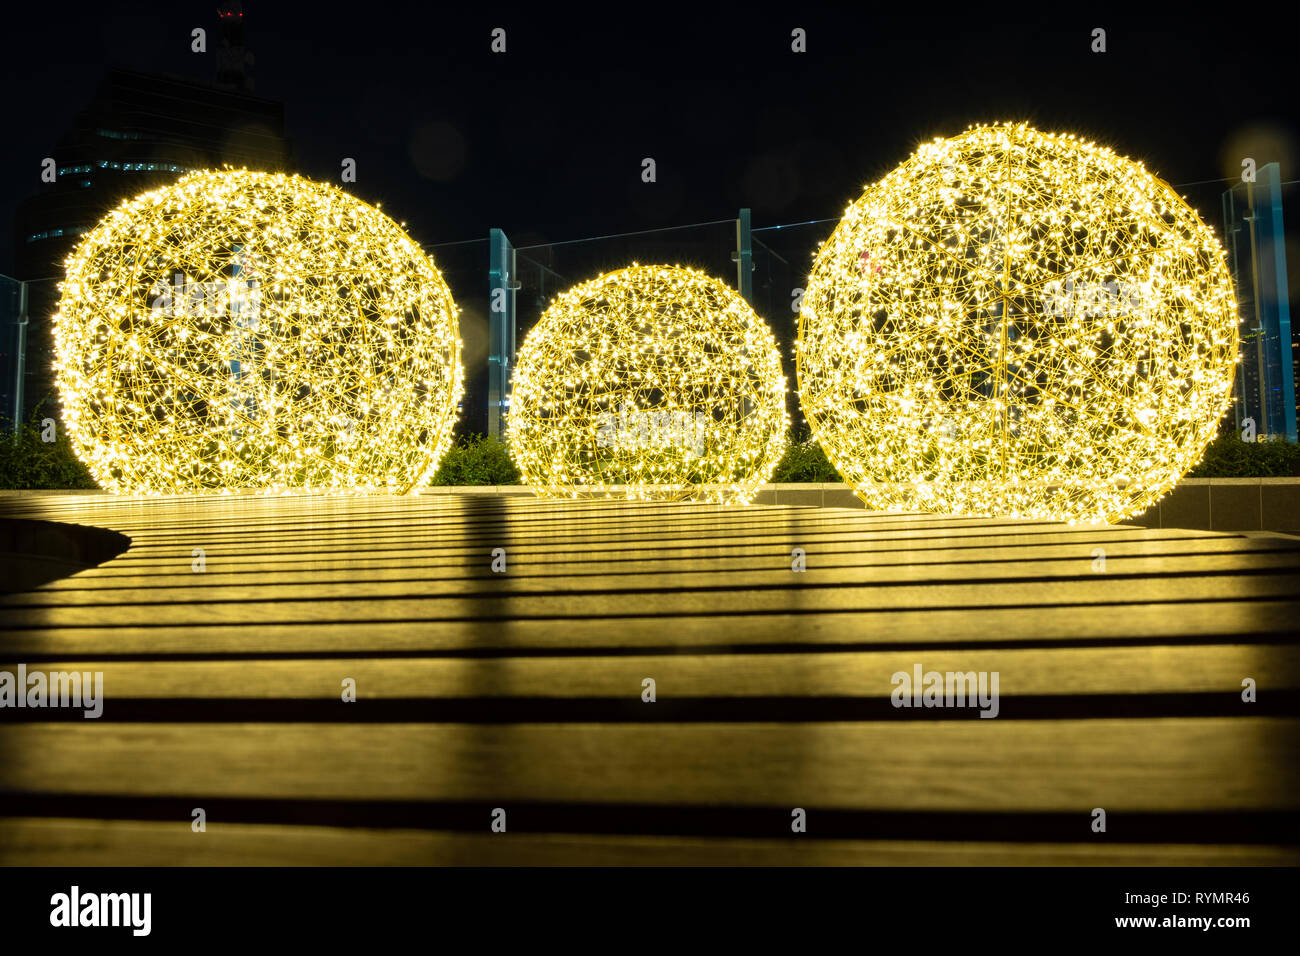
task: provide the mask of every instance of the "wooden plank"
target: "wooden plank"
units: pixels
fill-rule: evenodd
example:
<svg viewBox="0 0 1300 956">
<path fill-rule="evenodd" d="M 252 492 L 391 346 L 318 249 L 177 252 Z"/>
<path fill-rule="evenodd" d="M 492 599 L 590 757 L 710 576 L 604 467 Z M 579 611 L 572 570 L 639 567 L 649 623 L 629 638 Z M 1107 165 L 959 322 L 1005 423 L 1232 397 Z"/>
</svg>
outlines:
<svg viewBox="0 0 1300 956">
<path fill-rule="evenodd" d="M 200 514 L 193 521 L 169 527 L 137 526 L 129 520 L 113 521 L 113 527 L 130 534 L 144 546 L 198 536 L 215 541 L 247 542 L 288 541 L 319 535 L 358 540 L 373 539 L 390 542 L 410 540 L 456 544 L 467 538 L 508 531 L 519 542 L 547 546 L 605 540 L 623 542 L 656 541 L 663 543 L 665 526 L 672 528 L 685 545 L 695 534 L 722 541 L 781 537 L 796 529 L 819 540 L 848 542 L 857 540 L 911 542 L 939 539 L 991 539 L 1028 542 L 1058 538 L 1080 540 L 1132 537 L 1136 530 L 1120 526 L 1070 526 L 1051 523 L 955 521 L 940 522 L 919 517 L 907 521 L 871 522 L 828 521 L 824 513 L 772 506 L 754 506 L 764 514 L 744 520 L 725 520 L 658 514 L 596 521 L 580 515 L 554 516 L 508 513 L 473 521 L 412 508 L 404 513 L 380 518 L 360 512 L 289 523 L 272 515 Z M 1216 533 L 1146 529 L 1145 534 L 1178 538 Z M 96 523 L 77 515 L 86 524 Z"/>
<path fill-rule="evenodd" d="M 194 834 L 186 822 L 106 821 L 80 819 L 0 818 L 0 865 L 11 866 L 427 866 L 657 866 L 1300 866 L 1300 848 L 1250 845 L 965 842 L 807 839 L 794 840 L 581 834 L 471 834 L 409 829 L 348 829 L 325 827 L 209 823 L 205 833 Z"/>
<path fill-rule="evenodd" d="M 753 596 L 761 589 L 785 604 L 792 600 L 781 591 L 800 590 L 799 601 L 806 606 L 819 606 L 817 588 L 832 588 L 837 599 L 860 587 L 880 588 L 909 584 L 943 587 L 956 579 L 964 588 L 1012 581 L 1027 592 L 1027 604 L 1045 603 L 1034 595 L 1046 579 L 1063 584 L 1085 582 L 1086 593 L 1122 592 L 1129 586 L 1145 583 L 1140 576 L 1163 573 L 1163 577 L 1190 580 L 1198 587 L 1224 583 L 1232 573 L 1257 576 L 1239 581 L 1242 587 L 1256 582 L 1266 589 L 1274 583 L 1268 572 L 1279 572 L 1282 590 L 1264 591 L 1271 596 L 1289 593 L 1285 588 L 1300 590 L 1300 579 L 1290 555 L 1227 556 L 1215 559 L 1165 557 L 1109 562 L 1104 580 L 1091 571 L 1093 558 L 1084 554 L 1071 559 L 1023 564 L 936 565 L 853 568 L 818 568 L 815 554 L 807 556 L 813 564 L 796 577 L 791 570 L 789 556 L 766 561 L 770 569 L 707 570 L 662 572 L 643 569 L 614 574 L 527 573 L 536 569 L 516 562 L 513 573 L 500 578 L 491 574 L 486 552 L 460 574 L 441 574 L 442 568 L 428 565 L 422 575 L 350 578 L 342 575 L 320 578 L 307 571 L 288 581 L 262 580 L 241 585 L 222 580 L 197 582 L 192 569 L 159 577 L 145 587 L 38 590 L 9 596 L 4 609 L 110 607 L 121 610 L 131 606 L 314 601 L 327 594 L 330 601 L 370 602 L 431 593 L 438 598 L 477 598 L 492 601 L 529 595 L 549 596 L 559 589 L 570 595 L 618 595 L 620 601 L 634 601 L 644 594 L 659 603 L 664 591 L 676 591 L 668 611 L 680 606 L 682 592 L 716 593 L 722 589 L 745 589 L 754 609 L 774 606 Z M 1237 596 L 1241 589 L 1206 588 L 1206 597 Z M 727 600 L 712 602 L 721 610 L 729 609 Z M 538 603 L 538 613 L 548 613 L 546 601 Z M 1071 603 L 1084 603 L 1076 596 L 1064 598 Z M 1139 588 L 1138 600 L 1152 592 Z M 573 613 L 584 616 L 592 612 L 580 608 Z M 436 609 L 427 616 L 444 616 Z M 996 602 L 998 592 L 988 591 Z"/>
<path fill-rule="evenodd" d="M 1064 642 L 1095 642 L 1294 641 L 1298 612 L 1292 599 L 1215 602 L 1193 600 L 1136 604 L 1037 607 L 1029 615 L 1022 607 L 874 610 L 796 614 L 664 617 L 654 613 L 610 619 L 512 618 L 504 601 L 499 619 L 355 621 L 324 620 L 227 622 L 199 613 L 191 624 L 163 624 L 153 618 L 135 627 L 118 622 L 110 612 L 87 612 L 84 626 L 70 627 L 41 618 L 44 612 L 30 611 L 29 627 L 20 628 L 6 616 L 0 636 L 0 656 L 16 659 L 150 655 L 277 657 L 328 653 L 349 656 L 436 653 L 506 654 L 524 651 L 608 653 L 650 649 L 708 651 L 800 646 L 820 648 L 915 647 Z"/>
<path fill-rule="evenodd" d="M 214 584 L 289 583 L 302 580 L 306 571 L 315 580 L 349 579 L 398 580 L 404 575 L 420 579 L 436 573 L 441 579 L 482 576 L 484 551 L 461 551 L 463 564 L 432 561 L 445 552 L 403 548 L 396 551 L 308 557 L 229 555 L 206 571 Z M 511 578 L 544 575 L 602 575 L 712 571 L 719 573 L 750 570 L 757 566 L 788 566 L 790 551 L 780 546 L 730 547 L 723 554 L 703 548 L 669 552 L 652 549 L 561 556 L 546 552 L 517 551 Z M 1029 566 L 1083 561 L 1090 571 L 1096 542 L 1073 544 L 1009 547 L 992 545 L 962 548 L 811 550 L 813 573 L 833 568 L 950 567 L 998 563 Z M 1204 559 L 1207 567 L 1217 567 L 1217 560 L 1248 566 L 1255 558 L 1283 562 L 1292 549 L 1261 539 L 1253 543 L 1226 537 L 1220 539 L 1159 542 L 1135 541 L 1106 541 L 1107 568 L 1111 571 L 1130 571 L 1130 559 Z M 123 555 L 111 563 L 43 586 L 40 593 L 70 590 L 151 586 L 169 575 L 190 575 L 190 552 L 173 549 L 170 553 L 147 559 Z"/>
<path fill-rule="evenodd" d="M 1048 695 L 1214 693 L 1237 697 L 1243 676 L 1254 676 L 1263 695 L 1300 687 L 1300 646 L 1157 645 L 1080 648 L 807 653 L 527 657 L 471 659 L 414 657 L 325 659 L 117 661 L 103 658 L 61 661 L 49 667 L 64 671 L 102 672 L 109 719 L 115 699 L 339 700 L 342 677 L 353 677 L 362 699 L 531 698 L 639 698 L 643 677 L 656 679 L 658 699 L 774 697 L 887 697 L 893 688 L 889 678 L 898 671 L 911 674 L 915 663 L 938 672 L 997 671 L 1001 696 Z M 0 663 L 0 670 L 15 671 L 16 663 Z"/>
<path fill-rule="evenodd" d="M 794 514 L 756 527 L 699 527 L 661 517 L 641 529 L 606 527 L 595 529 L 574 518 L 563 519 L 565 533 L 542 534 L 513 519 L 476 526 L 453 525 L 440 516 L 413 511 L 392 526 L 376 523 L 368 527 L 317 522 L 311 528 L 279 527 L 265 521 L 233 516 L 219 529 L 196 525 L 157 534 L 122 523 L 115 526 L 131 536 L 134 550 L 146 558 L 150 551 L 177 547 L 196 538 L 225 546 L 231 554 L 254 554 L 269 547 L 274 552 L 292 553 L 308 540 L 326 538 L 350 542 L 368 550 L 420 549 L 456 553 L 487 537 L 507 535 L 516 546 L 544 554 L 565 553 L 558 545 L 604 543 L 610 551 L 662 550 L 691 552 L 705 545 L 739 549 L 756 544 L 780 548 L 794 534 L 805 538 L 828 552 L 851 554 L 867 543 L 877 550 L 924 550 L 929 547 L 1033 546 L 1059 543 L 1094 544 L 1123 541 L 1235 541 L 1240 546 L 1270 542 L 1295 549 L 1298 540 L 1282 536 L 1247 536 L 1208 532 L 1144 531 L 1120 527 L 1104 528 L 963 526 L 954 528 L 927 527 L 920 524 L 897 528 L 851 528 L 839 523 L 825 526 Z M 232 526 L 242 526 L 242 532 L 231 531 Z"/>
<path fill-rule="evenodd" d="M 0 793 L 150 795 L 445 801 L 672 804 L 738 806 L 807 806 L 910 811 L 1004 811 L 1135 812 L 1300 810 L 1300 718 L 1173 718 L 1145 720 L 880 722 L 783 724 L 600 725 L 302 724 L 13 724 L 0 726 L 0 751 L 10 756 Z"/>
<path fill-rule="evenodd" d="M 458 535 L 508 524 L 519 537 L 561 542 L 578 536 L 612 532 L 624 539 L 659 530 L 666 519 L 676 528 L 734 535 L 772 532 L 795 523 L 813 533 L 846 529 L 854 533 L 901 537 L 1046 534 L 1099 535 L 1134 532 L 1133 527 L 1092 525 L 1069 526 L 1051 522 L 864 512 L 770 506 L 724 508 L 686 504 L 656 505 L 634 502 L 605 504 L 598 511 L 575 501 L 557 505 L 533 501 L 479 502 L 440 507 L 420 498 L 325 498 L 304 508 L 302 498 L 259 499 L 234 507 L 227 499 L 158 499 L 126 506 L 100 503 L 101 507 L 89 507 L 85 499 L 74 499 L 65 509 L 53 508 L 45 498 L 23 505 L 0 500 L 0 511 L 59 520 L 106 520 L 122 530 L 130 529 L 145 541 L 201 531 L 219 538 L 275 533 L 284 537 L 303 530 L 348 532 L 397 531 L 420 536 Z M 1148 535 L 1212 535 L 1208 532 L 1146 530 Z M 431 519 L 427 525 L 411 527 L 414 515 Z"/>
<path fill-rule="evenodd" d="M 1288 830 L 1300 808 L 1300 720 L 1294 708 L 1300 677 L 1300 550 L 1288 538 L 825 509 L 456 497 L 112 499 L 101 495 L 0 499 L 0 513 L 110 527 L 133 537 L 128 551 L 105 564 L 0 603 L 0 659 L 105 672 L 108 707 L 102 721 L 11 718 L 1 725 L 0 859 L 175 863 L 198 850 L 214 862 L 794 863 L 1295 863 Z M 885 705 L 893 671 L 999 671 L 1005 720 L 897 714 Z M 672 829 L 682 812 L 785 814 L 791 805 L 844 816 L 818 840 L 769 840 L 734 822 L 707 839 L 711 817 Z M 464 806 L 548 807 L 539 831 L 479 835 Z M 1102 805 L 1127 844 L 1069 835 Z M 170 802 L 228 805 L 199 836 Z M 655 676 L 664 720 L 642 721 L 642 677 Z M 488 551 L 508 547 L 509 574 L 489 574 Z M 341 677 L 357 679 L 362 704 L 337 701 Z M 1260 705 L 1239 702 L 1242 676 L 1259 680 Z M 194 546 L 206 548 L 208 572 L 190 573 Z M 793 546 L 808 553 L 806 573 L 788 570 Z M 1092 574 L 1093 548 L 1106 548 L 1107 573 Z M 835 701 L 878 706 L 834 717 Z M 584 822 L 585 805 L 603 808 L 601 822 Z"/>
<path fill-rule="evenodd" d="M 504 576 L 426 596 L 414 596 L 406 584 L 390 590 L 358 588 L 340 597 L 326 592 L 311 600 L 293 599 L 276 600 L 263 593 L 232 601 L 206 599 L 202 586 L 167 603 L 112 603 L 111 612 L 116 626 L 183 626 L 223 623 L 260 627 L 276 623 L 488 620 L 534 618 L 620 618 L 626 616 L 691 616 L 781 612 L 795 604 L 804 612 L 859 612 L 924 608 L 934 611 L 954 608 L 1017 607 L 1025 611 L 1068 605 L 1083 608 L 1100 605 L 1286 598 L 1300 592 L 1300 574 L 1291 572 L 1240 576 L 1151 577 L 1116 580 L 1001 581 L 953 584 L 817 587 L 796 585 L 763 590 L 738 591 L 723 587 L 707 590 L 673 590 L 667 581 L 658 590 L 549 593 L 543 586 L 517 586 Z M 39 607 L 7 602 L 0 610 L 0 626 L 11 628 L 91 627 L 104 621 L 104 605 Z M 783 571 L 782 580 L 798 578 Z"/>
<path fill-rule="evenodd" d="M 487 550 L 457 564 L 414 562 L 396 568 L 310 567 L 291 572 L 266 570 L 259 572 L 222 572 L 221 554 L 208 554 L 208 575 L 221 575 L 196 581 L 189 554 L 178 555 L 150 575 L 88 580 L 83 576 L 5 598 L 4 607 L 100 604 L 150 604 L 194 600 L 199 594 L 212 601 L 281 600 L 316 596 L 326 584 L 336 600 L 358 597 L 404 596 L 417 584 L 448 594 L 470 594 L 485 591 L 481 581 L 493 581 L 493 593 L 547 593 L 562 585 L 567 592 L 706 588 L 843 587 L 856 584 L 977 583 L 1001 580 L 1074 579 L 1113 583 L 1141 575 L 1173 576 L 1247 574 L 1269 571 L 1294 571 L 1300 564 L 1300 555 L 1284 551 L 1258 551 L 1254 553 L 1130 555 L 1106 552 L 1106 579 L 1096 578 L 1091 551 L 1081 549 L 1062 557 L 1029 558 L 1008 548 L 978 560 L 907 562 L 896 554 L 890 562 L 835 562 L 827 564 L 816 550 L 806 551 L 807 569 L 800 578 L 792 578 L 789 552 L 726 561 L 699 559 L 668 568 L 657 562 L 534 563 L 529 557 L 512 554 L 510 572 L 501 580 L 490 574 Z"/>
</svg>

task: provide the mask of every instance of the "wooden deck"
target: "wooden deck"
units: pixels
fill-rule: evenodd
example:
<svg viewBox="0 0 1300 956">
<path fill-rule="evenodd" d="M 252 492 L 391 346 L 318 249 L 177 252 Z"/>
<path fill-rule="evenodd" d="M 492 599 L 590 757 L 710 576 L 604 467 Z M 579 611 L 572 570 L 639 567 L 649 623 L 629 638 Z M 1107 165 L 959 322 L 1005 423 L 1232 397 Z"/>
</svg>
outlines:
<svg viewBox="0 0 1300 956">
<path fill-rule="evenodd" d="M 0 497 L 0 517 L 78 523 L 127 534 L 129 550 L 97 567 L 0 599 L 0 668 L 104 672 L 104 717 L 88 721 L 79 710 L 0 709 L 0 862 L 7 864 L 1110 864 L 1300 864 L 1300 540 L 1276 536 L 883 514 L 832 508 L 546 501 L 485 496 L 121 499 L 101 495 Z M 968 708 L 894 708 L 892 673 L 998 671 L 1000 699 L 996 720 Z M 807 833 L 791 834 L 792 808 L 807 810 Z M 490 832 L 493 808 L 506 810 L 506 833 Z M 1245 677 L 1258 682 L 1258 702 L 1240 700 Z M 207 832 L 191 832 L 193 808 L 206 810 Z M 1107 811 L 1106 833 L 1092 833 L 1093 808 Z M 805 549 L 807 572 L 791 571 L 792 549 Z M 506 573 L 492 572 L 493 549 L 505 548 Z M 642 702 L 643 678 L 655 679 L 657 701 Z M 357 703 L 340 700 L 346 678 L 356 681 Z M 193 572 L 194 548 L 204 549 L 206 571 Z"/>
</svg>

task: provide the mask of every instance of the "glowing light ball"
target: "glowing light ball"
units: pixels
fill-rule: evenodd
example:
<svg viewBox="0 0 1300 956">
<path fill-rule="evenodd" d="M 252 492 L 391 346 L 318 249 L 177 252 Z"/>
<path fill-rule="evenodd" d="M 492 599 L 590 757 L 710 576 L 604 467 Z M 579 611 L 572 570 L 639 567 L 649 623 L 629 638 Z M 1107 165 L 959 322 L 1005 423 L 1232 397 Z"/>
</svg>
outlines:
<svg viewBox="0 0 1300 956">
<path fill-rule="evenodd" d="M 1139 514 L 1169 490 L 1200 458 L 1230 400 L 1238 343 L 1235 294 L 1218 239 L 1173 189 L 1138 164 L 1073 136 L 1048 135 L 1023 124 L 974 127 L 960 136 L 928 143 L 849 206 L 839 226 L 817 254 L 801 305 L 797 366 L 803 410 L 831 462 L 871 508 L 1104 522 Z"/>
<path fill-rule="evenodd" d="M 118 493 L 185 493 L 246 488 L 274 491 L 294 488 L 402 492 L 428 480 L 449 445 L 463 383 L 456 306 L 434 262 L 388 216 L 334 187 L 287 175 L 226 170 L 199 172 L 123 203 L 86 235 L 68 259 L 56 327 L 57 379 L 72 445 L 100 486 Z"/>
<path fill-rule="evenodd" d="M 786 428 L 785 381 L 775 340 L 770 330 L 735 291 L 701 272 L 686 268 L 634 265 L 576 286 L 556 298 L 524 340 L 514 372 L 507 432 L 510 451 L 525 480 L 540 496 L 603 497 L 668 500 L 694 498 L 729 503 L 748 503 L 775 468 L 783 452 Z"/>
</svg>

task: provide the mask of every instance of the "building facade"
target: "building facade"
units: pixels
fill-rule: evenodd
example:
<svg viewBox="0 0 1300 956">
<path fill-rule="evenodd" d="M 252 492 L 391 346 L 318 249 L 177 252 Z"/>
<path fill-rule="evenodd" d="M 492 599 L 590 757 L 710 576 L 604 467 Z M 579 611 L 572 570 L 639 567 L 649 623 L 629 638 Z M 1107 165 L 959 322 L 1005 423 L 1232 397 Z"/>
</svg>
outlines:
<svg viewBox="0 0 1300 956">
<path fill-rule="evenodd" d="M 216 83 L 201 83 L 175 77 L 111 68 L 73 123 L 51 148 L 55 176 L 20 206 L 15 220 L 15 277 L 28 283 L 27 357 L 21 409 L 14 409 L 24 418 L 53 397 L 51 316 L 55 313 L 63 262 L 78 240 L 110 209 L 147 189 L 169 183 L 192 170 L 231 166 L 273 171 L 292 168 L 281 103 L 251 94 L 250 57 L 242 48 L 242 14 L 236 3 L 223 6 Z"/>
<path fill-rule="evenodd" d="M 1297 346 L 1291 326 L 1279 163 L 1270 163 L 1259 168 L 1255 182 L 1234 184 L 1222 197 L 1227 254 L 1237 290 L 1241 344 L 1233 411 L 1239 434 L 1253 426 L 1256 436 L 1297 441 L 1297 412 L 1294 371 Z"/>
</svg>

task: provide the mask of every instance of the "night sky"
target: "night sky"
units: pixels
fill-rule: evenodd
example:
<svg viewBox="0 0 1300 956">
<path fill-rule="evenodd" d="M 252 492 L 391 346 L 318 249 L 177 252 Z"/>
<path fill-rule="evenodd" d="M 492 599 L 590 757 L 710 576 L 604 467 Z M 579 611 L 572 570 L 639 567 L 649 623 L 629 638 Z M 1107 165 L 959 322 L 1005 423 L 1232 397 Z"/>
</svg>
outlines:
<svg viewBox="0 0 1300 956">
<path fill-rule="evenodd" d="M 497 225 L 518 245 L 735 217 L 738 206 L 752 206 L 755 226 L 837 217 L 863 186 L 904 159 L 921 140 L 958 133 L 972 122 L 1027 119 L 1044 130 L 1074 132 L 1112 146 L 1177 184 L 1239 175 L 1241 156 L 1281 160 L 1283 180 L 1296 177 L 1290 154 L 1296 141 L 1290 40 L 1258 19 L 1236 28 L 1223 19 L 1156 21 L 1112 14 L 971 25 L 971 14 L 946 21 L 936 7 L 909 18 L 884 19 L 863 5 L 833 10 L 797 3 L 774 12 L 732 4 L 704 12 L 704 5 L 628 4 L 588 13 L 563 13 L 563 5 L 512 12 L 500 5 L 264 4 L 245 4 L 246 45 L 255 53 L 255 93 L 284 102 L 295 166 L 305 175 L 338 183 L 342 157 L 357 159 L 358 181 L 345 187 L 367 201 L 378 202 L 426 245 L 483 237 Z M 216 4 L 59 4 L 25 4 L 5 11 L 8 38 L 0 62 L 7 91 L 0 240 L 0 272 L 12 273 L 12 214 L 18 201 L 39 189 L 39 166 L 110 64 L 210 81 L 215 73 Z M 1219 229 L 1218 183 L 1183 190 Z M 209 53 L 190 53 L 190 29 L 209 28 Z M 1091 29 L 1107 28 L 1109 52 L 1090 53 Z M 490 30 L 506 28 L 508 53 L 490 53 Z M 658 182 L 646 185 L 639 177 L 644 156 L 657 162 Z M 807 30 L 808 53 L 790 52 L 792 28 Z"/>
</svg>

